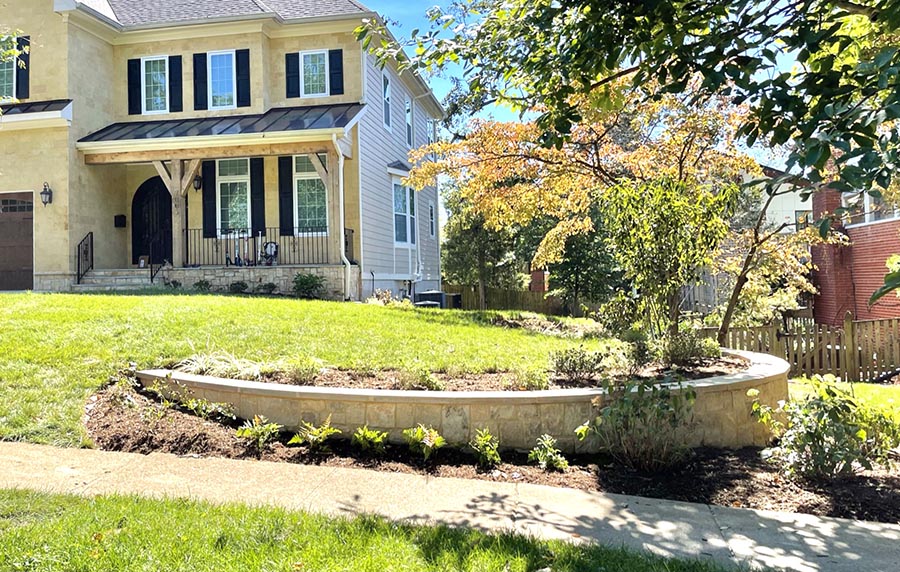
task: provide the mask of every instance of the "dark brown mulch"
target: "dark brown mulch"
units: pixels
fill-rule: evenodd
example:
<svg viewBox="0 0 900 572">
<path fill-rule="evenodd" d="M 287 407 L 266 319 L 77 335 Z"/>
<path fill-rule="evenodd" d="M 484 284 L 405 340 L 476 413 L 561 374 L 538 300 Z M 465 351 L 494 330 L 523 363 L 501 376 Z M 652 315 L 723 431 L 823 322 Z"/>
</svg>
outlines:
<svg viewBox="0 0 900 572">
<path fill-rule="evenodd" d="M 457 450 L 440 449 L 431 463 L 426 464 L 402 447 L 389 446 L 386 454 L 376 459 L 358 454 L 346 441 L 334 441 L 330 454 L 311 454 L 305 449 L 284 446 L 289 434 L 260 454 L 235 435 L 236 425 L 206 421 L 187 413 L 164 406 L 154 399 L 120 385 L 106 388 L 90 399 L 86 407 L 85 424 L 90 436 L 99 449 L 142 453 L 159 452 L 188 455 L 300 463 L 507 482 L 539 484 L 735 507 L 783 511 L 893 523 L 900 523 L 900 471 L 874 471 L 843 479 L 820 483 L 789 481 L 761 459 L 757 448 L 734 451 L 718 449 L 700 449 L 679 469 L 656 475 L 636 473 L 597 456 L 569 456 L 570 468 L 562 473 L 547 473 L 528 463 L 525 453 L 503 452 L 504 463 L 493 471 L 480 471 L 475 466 L 473 457 Z"/>
<path fill-rule="evenodd" d="M 339 387 L 343 388 L 393 390 L 422 388 L 406 386 L 403 372 L 390 370 L 369 372 L 358 372 L 334 369 L 322 369 L 314 381 L 303 385 L 319 387 Z M 738 373 L 746 370 L 748 365 L 745 359 L 735 356 L 724 356 L 718 359 L 702 361 L 691 367 L 679 368 L 669 371 L 657 365 L 649 367 L 639 373 L 642 378 L 655 380 L 678 379 L 691 380 Z M 521 390 L 517 377 L 514 373 L 449 374 L 433 374 L 442 384 L 445 391 L 488 391 Z M 565 389 L 599 387 L 598 380 L 574 383 L 560 378 L 550 378 L 549 389 Z M 267 382 L 290 385 L 298 385 L 295 380 L 285 375 L 276 373 L 266 378 Z"/>
</svg>

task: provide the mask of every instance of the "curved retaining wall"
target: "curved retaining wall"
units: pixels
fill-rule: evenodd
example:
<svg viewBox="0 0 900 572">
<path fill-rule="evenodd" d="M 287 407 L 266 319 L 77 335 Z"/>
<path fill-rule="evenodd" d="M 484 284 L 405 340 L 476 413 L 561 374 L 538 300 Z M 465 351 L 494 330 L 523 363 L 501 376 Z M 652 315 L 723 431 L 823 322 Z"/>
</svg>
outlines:
<svg viewBox="0 0 900 572">
<path fill-rule="evenodd" d="M 389 432 L 392 442 L 402 441 L 402 430 L 420 423 L 435 427 L 452 444 L 467 443 L 477 430 L 486 427 L 499 438 L 504 448 L 530 449 L 541 434 L 549 433 L 558 439 L 565 452 L 593 452 L 598 445 L 590 440 L 579 442 L 573 431 L 596 414 L 592 401 L 606 395 L 601 389 L 533 391 L 463 392 L 440 392 L 303 387 L 231 380 L 162 370 L 138 371 L 138 378 L 146 385 L 173 380 L 190 389 L 196 397 L 234 405 L 237 416 L 246 419 L 261 415 L 290 429 L 296 429 L 303 420 L 318 425 L 330 414 L 333 424 L 347 437 L 361 425 Z M 692 445 L 734 448 L 765 445 L 769 438 L 768 431 L 751 416 L 751 399 L 746 396 L 748 389 L 758 389 L 763 402 L 773 406 L 788 397 L 788 364 L 783 360 L 763 354 L 728 351 L 751 361 L 748 370 L 743 373 L 688 382 L 697 392 L 694 414 L 695 427 L 691 435 Z"/>
</svg>

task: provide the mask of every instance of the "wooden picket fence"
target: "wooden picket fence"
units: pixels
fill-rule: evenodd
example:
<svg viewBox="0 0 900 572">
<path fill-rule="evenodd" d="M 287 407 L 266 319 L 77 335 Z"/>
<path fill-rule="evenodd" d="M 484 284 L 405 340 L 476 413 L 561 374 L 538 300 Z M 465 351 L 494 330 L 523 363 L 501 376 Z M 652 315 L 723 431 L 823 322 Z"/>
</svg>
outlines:
<svg viewBox="0 0 900 572">
<path fill-rule="evenodd" d="M 561 315 L 564 310 L 563 303 L 558 299 L 541 292 L 533 292 L 525 290 L 502 289 L 496 288 L 487 288 L 485 294 L 488 310 L 515 310 L 533 312 L 551 315 Z M 442 289 L 449 294 L 460 294 L 462 298 L 462 306 L 464 310 L 480 310 L 480 306 L 477 287 L 444 284 Z"/>
<path fill-rule="evenodd" d="M 855 321 L 848 316 L 841 328 L 814 323 L 811 318 L 791 318 L 784 323 L 761 327 L 745 328 L 735 328 L 729 331 L 726 346 L 730 348 L 771 354 L 786 360 L 791 366 L 791 375 L 831 374 L 850 381 L 873 382 L 900 369 L 900 319 Z M 716 337 L 716 328 L 705 328 L 702 333 L 709 337 Z"/>
</svg>

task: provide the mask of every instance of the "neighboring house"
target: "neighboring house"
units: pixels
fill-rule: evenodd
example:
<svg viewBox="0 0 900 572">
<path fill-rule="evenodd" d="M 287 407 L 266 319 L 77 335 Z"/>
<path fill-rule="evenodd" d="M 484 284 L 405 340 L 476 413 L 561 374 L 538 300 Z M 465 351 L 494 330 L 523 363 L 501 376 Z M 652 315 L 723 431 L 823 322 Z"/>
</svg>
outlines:
<svg viewBox="0 0 900 572">
<path fill-rule="evenodd" d="M 900 317 L 900 300 L 893 294 L 884 297 L 870 308 L 868 303 L 870 296 L 883 284 L 887 260 L 891 255 L 900 254 L 900 212 L 892 208 L 886 208 L 870 196 L 865 195 L 855 214 L 838 222 L 838 229 L 849 237 L 851 244 L 847 246 L 817 246 L 813 248 L 813 262 L 818 268 L 814 281 L 819 291 L 814 304 L 814 314 L 817 324 L 842 325 L 846 315 L 851 312 L 856 320 L 863 320 Z M 813 197 L 814 218 L 818 219 L 842 206 L 848 206 L 839 192 L 827 190 L 818 192 Z"/>
<path fill-rule="evenodd" d="M 401 185 L 409 150 L 432 141 L 443 110 L 425 82 L 413 72 L 398 73 L 395 62 L 382 69 L 355 38 L 354 29 L 376 15 L 354 0 L 31 0 L 0 3 L 0 23 L 22 33 L 19 44 L 30 48 L 21 65 L 0 64 L 0 100 L 5 100 L 0 119 L 0 289 L 59 291 L 147 285 L 156 271 L 155 281 L 179 282 L 186 288 L 203 279 L 220 288 L 241 280 L 253 287 L 273 282 L 286 291 L 298 271 L 325 276 L 331 297 L 361 299 L 376 289 L 389 289 L 399 295 L 440 287 L 438 195 L 434 187 L 415 193 Z"/>
</svg>

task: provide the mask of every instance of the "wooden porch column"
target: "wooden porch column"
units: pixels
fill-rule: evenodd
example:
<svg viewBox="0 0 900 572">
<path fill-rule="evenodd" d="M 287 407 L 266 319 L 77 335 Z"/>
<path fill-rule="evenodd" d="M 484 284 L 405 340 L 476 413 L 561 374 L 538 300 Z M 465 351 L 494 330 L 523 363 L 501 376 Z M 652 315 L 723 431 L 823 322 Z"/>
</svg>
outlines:
<svg viewBox="0 0 900 572">
<path fill-rule="evenodd" d="M 187 191 L 191 186 L 201 164 L 199 159 L 192 160 L 186 165 L 180 159 L 170 159 L 168 169 L 162 161 L 153 161 L 154 166 L 170 193 L 172 201 L 172 238 L 173 256 L 172 265 L 176 268 L 184 267 L 185 261 L 186 195 Z"/>
</svg>

